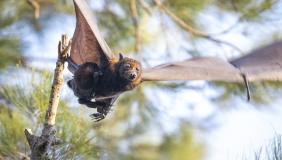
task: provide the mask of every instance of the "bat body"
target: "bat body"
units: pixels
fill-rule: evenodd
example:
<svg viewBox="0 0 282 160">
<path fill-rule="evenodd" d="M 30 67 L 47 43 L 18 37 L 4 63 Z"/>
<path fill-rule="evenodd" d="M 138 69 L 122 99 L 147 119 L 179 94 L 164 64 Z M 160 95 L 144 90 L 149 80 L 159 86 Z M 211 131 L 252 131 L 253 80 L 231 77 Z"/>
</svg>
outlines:
<svg viewBox="0 0 282 160">
<path fill-rule="evenodd" d="M 141 82 L 141 64 L 133 59 L 123 58 L 118 61 L 111 61 L 106 67 L 100 68 L 96 63 L 88 62 L 80 65 L 74 73 L 74 79 L 69 81 L 68 84 L 72 89 L 76 90 L 75 93 L 79 98 L 89 99 L 94 97 L 94 95 L 96 99 L 102 99 L 106 97 L 111 97 L 117 95 L 118 93 L 133 89 Z M 68 62 L 71 63 L 73 62 Z"/>
<path fill-rule="evenodd" d="M 270 80 L 271 81 L 282 81 L 282 41 L 270 45 L 261 49 L 254 51 L 247 55 L 229 62 L 218 58 L 200 57 L 182 61 L 169 63 L 150 68 L 143 69 L 140 63 L 133 59 L 124 57 L 120 54 L 119 58 L 115 58 L 107 44 L 99 31 L 94 17 L 85 1 L 86 0 L 74 0 L 74 4 L 76 13 L 76 19 L 77 19 L 75 32 L 73 36 L 70 54 L 68 61 L 68 68 L 74 74 L 74 78 L 67 83 L 78 98 L 79 103 L 84 104 L 91 108 L 97 108 L 97 113 L 92 114 L 92 117 L 98 121 L 104 118 L 119 95 L 122 93 L 133 89 L 144 81 L 158 81 L 181 80 L 207 80 L 216 81 L 241 82 L 256 81 Z"/>
<path fill-rule="evenodd" d="M 107 114 L 120 93 L 134 88 L 141 83 L 141 76 L 142 68 L 139 62 L 130 58 L 124 57 L 120 54 L 119 58 L 117 58 L 112 54 L 110 49 L 103 38 L 101 36 L 94 18 L 92 15 L 90 10 L 84 0 L 74 0 L 77 21 L 74 35 L 72 40 L 70 56 L 68 59 L 68 69 L 74 74 L 74 78 L 68 82 L 68 86 L 73 90 L 75 96 L 77 96 L 80 104 L 83 104 L 91 108 L 97 108 L 97 113 L 92 114 L 93 119 L 98 121 L 104 118 Z"/>
<path fill-rule="evenodd" d="M 137 86 L 141 81 L 141 64 L 135 60 L 128 58 L 124 58 L 121 54 L 119 60 L 112 59 L 108 64 L 100 68 L 96 63 L 91 62 L 87 62 L 81 65 L 77 65 L 73 63 L 71 59 L 68 59 L 69 65 L 72 65 L 77 68 L 74 73 L 74 78 L 68 82 L 68 86 L 73 90 L 75 95 L 79 98 L 78 100 L 80 104 L 83 104 L 91 108 L 97 108 L 98 113 L 95 113 L 91 115 L 94 119 L 99 120 L 103 119 L 107 114 L 109 112 L 110 108 L 120 93 L 131 90 Z M 92 101 L 94 98 L 95 102 Z"/>
</svg>

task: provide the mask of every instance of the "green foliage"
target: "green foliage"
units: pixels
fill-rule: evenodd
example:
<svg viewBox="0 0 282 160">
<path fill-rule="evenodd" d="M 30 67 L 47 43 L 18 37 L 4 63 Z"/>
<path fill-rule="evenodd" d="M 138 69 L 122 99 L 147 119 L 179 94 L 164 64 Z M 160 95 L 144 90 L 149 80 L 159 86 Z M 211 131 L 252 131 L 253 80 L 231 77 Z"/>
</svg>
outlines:
<svg viewBox="0 0 282 160">
<path fill-rule="evenodd" d="M 2 70 L 6 68 L 6 67 L 10 65 L 14 65 L 19 62 L 21 58 L 20 54 L 20 50 L 19 45 L 20 47 L 19 40 L 15 38 L 10 38 L 2 37 L 4 38 L 0 38 L 0 70 Z"/>
<path fill-rule="evenodd" d="M 107 29 L 101 31 L 105 31 L 105 39 L 113 49 L 114 53 L 134 53 L 135 37 L 134 38 L 135 30 L 134 23 L 132 18 L 132 14 L 130 8 L 130 0 L 119 0 L 115 1 L 108 1 L 103 5 L 105 5 L 103 10 L 99 10 L 95 12 L 100 25 L 103 30 L 103 28 Z M 146 19 L 146 15 L 142 12 L 142 8 L 139 3 L 137 3 L 138 19 L 138 23 L 142 34 L 140 34 L 140 40 L 142 44 L 146 44 L 149 40 L 148 36 L 153 36 L 141 27 L 147 23 Z"/>
<path fill-rule="evenodd" d="M 9 1 L 1 1 L 0 4 L 1 13 L 0 11 L 0 18 L 1 16 L 0 23 L 1 21 L 0 26 L 1 29 L 7 27 L 11 25 L 15 22 L 19 20 L 21 16 L 26 16 L 24 15 L 32 16 L 32 12 L 29 11 L 29 6 L 25 1 L 21 1 L 11 0 Z"/>
<path fill-rule="evenodd" d="M 25 137 L 23 133 L 23 131 L 26 126 L 26 124 L 22 115 L 21 112 L 13 110 L 7 108 L 7 106 L 0 105 L 0 156 L 13 158 L 14 159 L 20 155 L 20 153 L 25 154 L 24 150 L 27 146 L 27 145 L 25 141 Z"/>
<path fill-rule="evenodd" d="M 253 20 L 259 20 L 259 18 L 261 18 L 262 13 L 269 10 L 274 6 L 277 1 L 273 0 L 264 0 L 260 1 L 252 0 L 217 0 L 216 3 L 219 7 L 228 11 L 232 11 L 240 14 L 242 20 L 248 20 L 252 21 Z"/>
<path fill-rule="evenodd" d="M 6 106 L 1 106 L 0 119 L 1 126 L 0 133 L 0 150 L 2 151 L 1 147 L 4 148 L 0 155 L 7 157 L 19 156 L 13 152 L 18 151 L 22 153 L 25 153 L 24 147 L 17 147 L 25 145 L 25 138 L 23 132 L 24 128 L 29 127 L 34 131 L 40 131 L 44 118 L 48 103 L 48 101 L 51 85 L 50 83 L 52 79 L 51 74 L 47 73 L 41 73 L 39 81 L 34 79 L 27 84 L 30 88 L 30 92 L 26 92 L 26 85 L 23 89 L 23 84 L 19 84 L 11 86 L 0 87 L 0 97 L 2 97 L 16 110 L 8 110 Z M 89 135 L 88 133 L 90 126 L 84 119 L 79 117 L 78 112 L 74 110 L 70 110 L 68 106 L 63 102 L 61 102 L 56 125 L 58 133 L 57 134 L 63 142 L 63 144 L 57 148 L 60 152 L 55 156 L 60 159 L 88 156 L 89 157 L 93 156 L 93 152 L 89 153 L 89 150 L 93 151 L 92 147 L 80 147 L 83 146 L 89 146 L 89 142 L 87 141 Z M 87 153 L 84 156 L 83 153 Z"/>
<path fill-rule="evenodd" d="M 206 8 L 210 2 L 208 1 L 210 0 L 200 0 L 202 1 L 196 0 L 167 0 L 163 2 L 165 3 L 164 4 L 170 8 L 175 14 L 187 23 L 195 26 L 195 21 L 198 19 L 195 19 L 199 12 Z"/>
<path fill-rule="evenodd" d="M 277 92 L 281 93 L 281 89 L 282 83 L 280 82 L 251 82 L 253 83 L 249 83 L 250 87 L 251 98 L 251 102 L 257 105 L 258 106 L 264 104 L 270 103 L 274 101 L 279 98 L 279 94 L 277 94 Z M 243 98 L 241 99 L 246 99 L 247 97 L 247 90 L 245 85 L 244 84 L 234 83 L 216 82 L 211 84 L 213 86 L 218 87 L 222 87 L 223 89 L 223 94 L 220 94 L 217 98 L 213 99 L 221 103 L 228 103 L 232 98 L 241 97 Z"/>
<path fill-rule="evenodd" d="M 34 16 L 34 10 L 32 6 L 26 1 L 8 0 L 10 1 L 1 1 L 0 4 L 0 18 L 1 16 L 0 23 L 0 29 L 4 29 L 15 24 L 16 23 L 21 23 L 20 25 L 27 27 L 28 26 L 33 27 L 34 31 L 38 31 L 42 29 L 40 26 L 38 21 L 35 21 Z M 70 10 L 71 6 L 69 4 L 68 8 L 65 3 L 61 3 L 65 0 L 58 1 L 54 1 L 48 0 L 50 1 L 42 1 L 40 4 L 40 8 L 41 18 L 44 19 L 52 15 L 55 16 L 54 13 L 58 14 L 58 12 L 62 11 Z M 62 8 L 66 9 L 62 10 Z"/>
<path fill-rule="evenodd" d="M 164 142 L 162 145 L 161 149 L 164 154 L 162 155 L 162 159 L 166 160 L 178 160 L 183 158 L 184 157 L 188 160 L 193 160 L 202 159 L 204 154 L 202 145 L 200 145 L 193 140 L 195 140 L 191 133 L 191 129 L 189 129 L 189 127 L 185 125 L 183 125 L 180 130 L 180 133 L 178 133 L 174 135 L 170 135 L 166 137 Z"/>
<path fill-rule="evenodd" d="M 41 17 L 43 21 L 34 21 L 34 11 L 32 7 L 25 1 L 10 0 L 6 1 L 5 0 L 0 2 L 0 58 L 0 70 L 4 69 L 8 66 L 14 66 L 18 63 L 22 62 L 25 63 L 22 53 L 23 46 L 21 42 L 21 33 L 15 32 L 14 28 L 21 27 L 27 28 L 28 27 L 33 27 L 34 31 L 38 31 L 42 29 L 39 24 L 39 22 L 45 23 L 51 16 L 56 16 L 60 12 L 66 12 L 68 13 L 73 12 L 73 7 L 71 1 L 60 0 L 60 1 L 55 0 L 43 1 L 40 4 Z"/>
<path fill-rule="evenodd" d="M 98 16 L 96 17 L 102 17 L 98 19 L 100 23 L 103 28 L 107 28 L 106 39 L 110 46 L 111 46 L 115 49 L 118 45 L 118 52 L 125 53 L 127 53 L 133 50 L 134 41 L 134 37 L 132 37 L 134 30 L 131 19 L 129 17 L 119 16 L 119 14 L 113 11 L 108 8 L 100 12 L 96 13 Z M 125 10 L 122 11 L 124 11 L 126 15 L 130 15 L 129 11 Z M 109 5 L 111 4 L 106 4 Z"/>
</svg>

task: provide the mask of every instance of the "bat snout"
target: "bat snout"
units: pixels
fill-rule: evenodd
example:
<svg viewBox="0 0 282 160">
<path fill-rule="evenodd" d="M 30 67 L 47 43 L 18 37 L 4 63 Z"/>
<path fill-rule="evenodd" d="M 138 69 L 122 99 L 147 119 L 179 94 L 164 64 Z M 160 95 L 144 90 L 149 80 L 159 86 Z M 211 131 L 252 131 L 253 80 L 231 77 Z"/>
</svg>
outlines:
<svg viewBox="0 0 282 160">
<path fill-rule="evenodd" d="M 136 74 L 135 73 L 131 73 L 129 76 L 130 81 L 131 80 L 134 80 L 136 78 Z"/>
</svg>

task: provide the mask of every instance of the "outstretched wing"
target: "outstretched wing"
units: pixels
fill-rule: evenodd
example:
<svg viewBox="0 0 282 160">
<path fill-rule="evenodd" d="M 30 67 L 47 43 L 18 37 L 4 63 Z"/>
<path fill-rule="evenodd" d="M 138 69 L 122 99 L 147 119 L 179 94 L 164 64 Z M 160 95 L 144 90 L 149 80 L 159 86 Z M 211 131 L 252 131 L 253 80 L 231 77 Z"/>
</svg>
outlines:
<svg viewBox="0 0 282 160">
<path fill-rule="evenodd" d="M 111 51 L 107 44 L 101 35 L 100 31 L 99 30 L 94 17 L 92 14 L 88 4 L 87 4 L 85 0 L 74 0 L 74 3 L 76 15 L 76 26 L 74 34 L 72 40 L 70 55 L 71 60 L 74 64 L 78 65 L 82 64 L 86 62 L 93 62 L 97 64 L 97 65 L 101 67 L 106 65 L 113 56 Z"/>
<path fill-rule="evenodd" d="M 183 61 L 166 64 L 143 70 L 142 81 L 157 81 L 180 80 L 201 80 L 224 81 L 229 81 L 234 82 L 239 81 L 243 81 L 242 74 L 246 77 L 248 81 L 275 80 L 282 80 L 282 41 L 281 41 L 263 48 L 256 50 L 249 54 L 245 56 L 235 60 L 228 62 L 222 60 L 218 58 L 207 58 L 201 57 Z"/>
<path fill-rule="evenodd" d="M 267 80 L 272 81 L 282 81 L 282 41 L 281 41 L 274 43 L 265 47 L 254 51 L 247 55 L 237 59 L 230 61 L 230 63 L 237 67 L 243 73 L 246 75 L 249 81 Z"/>
<path fill-rule="evenodd" d="M 219 81 L 224 80 L 233 81 L 237 81 L 241 79 L 239 70 L 229 63 L 217 58 L 208 58 L 201 57 L 197 58 L 193 58 L 188 60 L 166 64 L 143 70 L 142 79 L 144 81 L 157 81 L 178 80 L 217 80 Z"/>
</svg>

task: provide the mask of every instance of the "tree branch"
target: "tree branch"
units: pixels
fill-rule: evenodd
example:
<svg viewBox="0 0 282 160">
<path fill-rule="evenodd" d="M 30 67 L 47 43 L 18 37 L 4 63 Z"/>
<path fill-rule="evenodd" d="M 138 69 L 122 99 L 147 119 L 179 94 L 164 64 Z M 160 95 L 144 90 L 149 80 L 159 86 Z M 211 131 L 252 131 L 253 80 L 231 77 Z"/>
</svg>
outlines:
<svg viewBox="0 0 282 160">
<path fill-rule="evenodd" d="M 64 63 L 66 60 L 70 46 L 70 41 L 68 41 L 67 36 L 63 34 L 61 41 L 59 42 L 58 49 L 58 58 L 57 60 L 52 87 L 47 111 L 46 110 L 45 121 L 44 126 L 42 130 L 41 136 L 37 136 L 33 135 L 30 129 L 25 129 L 25 134 L 29 145 L 31 150 L 31 154 L 30 156 L 31 160 L 45 159 L 49 159 L 50 155 L 50 152 L 52 152 L 52 146 L 53 146 L 58 143 L 58 139 L 55 138 L 56 129 L 54 128 L 56 115 L 59 102 L 60 98 L 60 93 L 62 88 L 63 80 Z"/>
<path fill-rule="evenodd" d="M 34 18 L 37 19 L 40 17 L 40 5 L 38 0 L 27 0 L 28 3 L 33 7 L 34 11 Z"/>
<path fill-rule="evenodd" d="M 228 46 L 236 50 L 241 53 L 243 53 L 241 49 L 234 45 L 228 42 L 218 39 L 217 39 L 206 33 L 199 31 L 195 29 L 191 26 L 186 23 L 172 12 L 162 4 L 160 0 L 154 0 L 154 1 L 159 8 L 164 12 L 178 25 L 183 29 L 195 36 L 204 38 L 219 44 L 223 44 Z"/>
<path fill-rule="evenodd" d="M 140 31 L 139 22 L 137 8 L 136 0 L 130 0 L 130 7 L 132 19 L 135 30 L 135 52 L 138 52 L 140 48 Z"/>
<path fill-rule="evenodd" d="M 142 7 L 147 13 L 147 14 L 151 15 L 152 14 L 152 10 L 148 4 L 146 4 L 148 3 L 143 0 L 139 0 L 140 3 Z"/>
<path fill-rule="evenodd" d="M 62 88 L 63 80 L 64 63 L 66 60 L 67 56 L 70 46 L 70 41 L 67 40 L 67 36 L 63 34 L 62 39 L 59 43 L 58 48 L 58 59 L 56 63 L 56 65 L 51 93 L 49 99 L 48 109 L 46 113 L 45 120 L 45 124 L 52 125 L 56 124 L 55 123 L 55 120 L 60 97 L 60 93 Z"/>
</svg>

